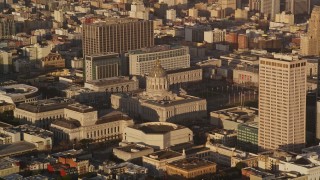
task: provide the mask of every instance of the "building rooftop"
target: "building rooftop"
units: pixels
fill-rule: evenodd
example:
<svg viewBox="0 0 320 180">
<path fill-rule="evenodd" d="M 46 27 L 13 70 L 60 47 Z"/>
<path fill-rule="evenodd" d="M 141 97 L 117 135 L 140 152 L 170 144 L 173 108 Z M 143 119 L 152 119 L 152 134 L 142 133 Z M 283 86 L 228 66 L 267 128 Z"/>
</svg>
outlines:
<svg viewBox="0 0 320 180">
<path fill-rule="evenodd" d="M 62 119 L 58 119 L 52 122 L 52 124 L 63 127 L 69 129 L 75 129 L 81 127 L 81 125 L 79 121 L 74 119 L 68 119 L 68 120 L 63 118 Z"/>
<path fill-rule="evenodd" d="M 208 161 L 203 159 L 197 158 L 186 158 L 188 159 L 184 159 L 172 162 L 167 165 L 172 166 L 180 169 L 187 170 L 192 170 L 204 167 L 211 166 L 216 166 L 216 163 Z"/>
<path fill-rule="evenodd" d="M 117 24 L 122 24 L 136 22 L 141 21 L 145 21 L 143 20 L 132 18 L 107 18 L 103 21 L 98 21 L 91 23 L 86 23 L 83 25 L 99 26 L 101 27 L 102 26 Z"/>
<path fill-rule="evenodd" d="M 21 142 L 11 143 L 13 144 L 0 145 L 0 157 L 4 157 L 19 154 L 29 152 L 36 150 L 37 148 L 35 144 L 23 141 L 19 141 Z"/>
<path fill-rule="evenodd" d="M 86 84 L 89 84 L 97 86 L 103 86 L 116 84 L 128 82 L 133 81 L 128 78 L 130 77 L 120 76 L 118 77 L 114 77 L 102 79 L 97 80 L 87 81 Z"/>
<path fill-rule="evenodd" d="M 147 123 L 139 124 L 133 126 L 132 128 L 140 130 L 146 134 L 164 134 L 169 132 L 172 131 L 185 128 L 184 126 L 178 125 L 172 123 L 164 122 L 151 122 Z"/>
<path fill-rule="evenodd" d="M 125 114 L 120 111 L 112 111 L 107 114 L 99 118 L 97 122 L 95 123 L 97 124 L 101 124 L 111 122 L 122 120 L 132 120 L 132 118 L 131 118 Z"/>
<path fill-rule="evenodd" d="M 7 157 L 0 159 L 0 170 L 2 170 L 13 167 L 13 166 L 17 166 L 16 162 L 17 163 L 18 163 L 17 161 L 8 157 Z"/>
<path fill-rule="evenodd" d="M 75 111 L 82 113 L 84 113 L 96 111 L 97 110 L 93 108 L 93 107 L 78 103 L 73 103 L 75 104 L 71 104 L 66 107 L 67 109 Z"/>
<path fill-rule="evenodd" d="M 29 103 L 25 103 L 19 104 L 17 108 L 20 109 L 30 112 L 36 113 L 43 112 L 52 111 L 54 110 L 66 108 L 68 105 L 74 103 L 74 100 L 66 98 L 56 97 L 57 98 L 53 98 L 45 100 L 41 100 L 34 102 Z"/>
<path fill-rule="evenodd" d="M 1 86 L 0 89 L 0 95 L 2 94 L 10 97 L 14 97 L 23 95 L 24 96 L 27 98 L 30 96 L 34 95 L 33 94 L 38 92 L 38 88 L 24 84 L 11 84 L 13 85 Z"/>
<path fill-rule="evenodd" d="M 193 66 L 193 67 L 184 68 L 180 69 L 167 70 L 167 74 L 169 74 L 167 75 L 177 73 L 190 71 L 195 70 L 201 70 L 201 67 L 197 66 Z"/>
<path fill-rule="evenodd" d="M 174 151 L 168 150 L 160 150 L 162 151 L 158 151 L 148 155 L 149 158 L 155 159 L 161 161 L 161 160 L 165 160 L 177 157 L 182 156 L 182 154 Z"/>
<path fill-rule="evenodd" d="M 254 121 L 258 114 L 258 110 L 254 108 L 242 107 L 231 107 L 233 108 L 224 109 L 216 111 L 211 112 L 210 115 L 212 117 L 220 118 L 222 120 L 228 120 L 237 122 L 242 123 L 248 122 L 250 121 Z"/>
<path fill-rule="evenodd" d="M 39 137 L 44 138 L 52 137 L 53 135 L 53 133 L 44 129 L 34 126 L 26 124 L 22 125 L 20 125 L 18 126 L 5 128 L 4 131 L 10 132 L 13 133 L 24 133 Z"/>
<path fill-rule="evenodd" d="M 123 151 L 129 153 L 138 153 L 138 152 L 150 149 L 154 149 L 153 148 L 142 144 L 129 144 L 129 145 L 121 147 L 115 148 L 121 151 Z"/>
<path fill-rule="evenodd" d="M 176 45 L 158 45 L 151 47 L 147 48 L 143 48 L 138 50 L 133 50 L 129 51 L 129 54 L 139 54 L 152 53 L 156 52 L 167 51 L 176 49 L 185 48 L 184 46 Z"/>
<path fill-rule="evenodd" d="M 244 170 L 249 171 L 253 173 L 253 175 L 263 178 L 271 176 L 275 176 L 273 174 L 261 171 L 258 170 L 251 167 L 247 167 L 242 170 Z"/>
</svg>

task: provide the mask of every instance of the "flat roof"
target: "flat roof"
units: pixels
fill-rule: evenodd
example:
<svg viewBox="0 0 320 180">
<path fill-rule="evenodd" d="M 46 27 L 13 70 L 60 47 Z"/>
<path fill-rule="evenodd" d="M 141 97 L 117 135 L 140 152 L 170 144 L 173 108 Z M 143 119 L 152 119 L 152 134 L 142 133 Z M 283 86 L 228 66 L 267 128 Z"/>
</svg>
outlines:
<svg viewBox="0 0 320 180">
<path fill-rule="evenodd" d="M 23 153 L 29 152 L 33 151 L 37 149 L 35 144 L 23 141 L 19 141 L 21 142 L 17 142 L 10 144 L 0 145 L 0 157 L 10 156 Z"/>
<path fill-rule="evenodd" d="M 148 157 L 153 159 L 160 160 L 164 160 L 173 158 L 177 157 L 182 156 L 182 154 L 174 151 L 168 150 L 161 150 L 163 151 L 158 151 L 148 155 Z"/>
<path fill-rule="evenodd" d="M 97 122 L 95 123 L 97 124 L 101 124 L 111 122 L 122 120 L 131 120 L 133 119 L 129 117 L 129 116 L 125 114 L 120 111 L 113 111 L 99 118 Z"/>
<path fill-rule="evenodd" d="M 58 119 L 52 122 L 52 124 L 66 128 L 71 129 L 75 129 L 81 127 L 81 125 L 79 121 L 74 119 L 68 119 L 68 120 L 61 118 L 63 119 Z"/>
<path fill-rule="evenodd" d="M 17 108 L 20 109 L 31 112 L 36 113 L 41 112 L 54 111 L 52 110 L 62 109 L 66 108 L 68 105 L 74 103 L 75 101 L 71 99 L 58 97 L 57 98 L 53 98 L 45 100 L 41 100 L 34 102 L 27 103 L 23 103 L 18 105 Z"/>
<path fill-rule="evenodd" d="M 169 166 L 173 166 L 177 168 L 187 170 L 191 170 L 200 168 L 210 166 L 216 166 L 216 163 L 208 161 L 203 159 L 197 158 L 188 158 L 184 159 L 176 161 L 169 163 Z"/>
<path fill-rule="evenodd" d="M 199 66 L 191 66 L 193 67 L 184 68 L 180 69 L 182 68 L 178 69 L 168 70 L 166 71 L 168 75 L 176 73 L 184 72 L 194 70 L 201 70 L 203 69 Z"/>
<path fill-rule="evenodd" d="M 153 148 L 145 145 L 139 144 L 131 144 L 126 146 L 115 148 L 121 151 L 123 151 L 129 153 L 135 153 L 146 150 L 150 149 L 154 149 Z"/>
<path fill-rule="evenodd" d="M 120 76 L 118 77 L 114 77 L 102 79 L 96 80 L 88 81 L 85 83 L 97 86 L 103 86 L 115 84 L 129 82 L 134 80 L 130 80 L 129 77 Z"/>
<path fill-rule="evenodd" d="M 97 110 L 93 108 L 93 107 L 78 103 L 73 103 L 75 104 L 71 104 L 66 107 L 68 109 L 82 113 L 84 113 L 96 111 Z"/>
</svg>

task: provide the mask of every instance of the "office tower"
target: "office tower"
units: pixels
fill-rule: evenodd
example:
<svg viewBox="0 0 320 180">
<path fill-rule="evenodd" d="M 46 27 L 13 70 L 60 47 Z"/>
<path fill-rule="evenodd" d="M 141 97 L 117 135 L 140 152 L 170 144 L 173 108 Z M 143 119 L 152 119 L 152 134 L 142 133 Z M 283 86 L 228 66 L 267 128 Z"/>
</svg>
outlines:
<svg viewBox="0 0 320 180">
<path fill-rule="evenodd" d="M 11 72 L 12 70 L 12 54 L 11 52 L 1 51 L 0 52 L 0 74 L 6 74 Z"/>
<path fill-rule="evenodd" d="M 275 55 L 275 58 L 260 58 L 259 67 L 259 133 L 258 142 L 260 150 L 276 149 L 280 148 L 289 151 L 298 151 L 304 148 L 306 132 L 306 60 L 299 60 L 297 56 L 290 57 L 282 55 Z"/>
<path fill-rule="evenodd" d="M 13 15 L 11 19 L 11 17 L 0 17 L 0 39 L 7 38 L 11 38 L 12 35 L 15 35 L 16 29 L 15 24 L 15 20 L 14 22 Z"/>
<path fill-rule="evenodd" d="M 121 74 L 120 63 L 121 63 L 119 55 L 116 53 L 109 53 L 105 54 L 98 54 L 86 55 L 85 58 L 85 80 L 88 81 L 95 80 L 112 77 L 120 76 Z"/>
<path fill-rule="evenodd" d="M 260 11 L 261 5 L 261 0 L 249 0 L 249 9 L 252 11 Z"/>
<path fill-rule="evenodd" d="M 261 9 L 260 7 L 261 13 L 262 13 L 266 16 L 272 20 L 274 20 L 276 15 L 276 14 L 280 13 L 280 0 L 264 0 L 262 1 L 261 2 Z"/>
<path fill-rule="evenodd" d="M 301 14 L 305 14 L 310 13 L 310 2 L 311 4 L 310 0 L 286 0 L 285 5 L 285 10 L 292 13 L 292 14 L 296 15 Z"/>
<path fill-rule="evenodd" d="M 312 11 L 311 16 L 309 20 L 308 31 L 306 35 L 301 37 L 301 54 L 304 55 L 308 56 L 315 55 L 320 55 L 320 6 L 315 6 Z"/>
<path fill-rule="evenodd" d="M 112 52 L 120 53 L 128 51 L 152 46 L 154 45 L 153 30 L 153 22 L 151 21 L 142 20 L 127 18 L 118 18 L 120 19 L 112 18 L 108 18 L 105 22 L 91 23 L 83 23 L 83 55 L 99 54 L 103 53 Z"/>
</svg>

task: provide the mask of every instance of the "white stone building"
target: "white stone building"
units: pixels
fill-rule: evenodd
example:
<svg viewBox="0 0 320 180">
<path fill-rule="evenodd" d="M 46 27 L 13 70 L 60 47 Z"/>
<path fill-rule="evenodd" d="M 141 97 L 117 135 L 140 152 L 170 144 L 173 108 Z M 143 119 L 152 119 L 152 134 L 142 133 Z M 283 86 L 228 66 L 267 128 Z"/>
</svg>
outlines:
<svg viewBox="0 0 320 180">
<path fill-rule="evenodd" d="M 56 120 L 51 124 L 50 128 L 53 133 L 56 140 L 60 140 L 71 141 L 85 139 L 91 139 L 95 141 L 104 141 L 114 139 L 121 139 L 124 128 L 128 126 L 133 125 L 133 120 L 126 115 L 118 111 L 112 111 L 105 115 L 98 118 L 98 112 L 92 107 L 80 104 L 72 104 L 65 108 L 64 117 L 65 118 Z"/>
<path fill-rule="evenodd" d="M 129 126 L 124 129 L 123 140 L 125 142 L 142 143 L 153 147 L 157 149 L 165 149 L 179 144 L 188 143 L 193 143 L 193 133 L 190 129 L 183 126 L 165 122 L 151 122 L 149 123 L 145 123 L 132 126 Z"/>
<path fill-rule="evenodd" d="M 41 99 L 41 95 L 38 91 L 38 88 L 29 85 L 23 84 L 12 84 L 14 85 L 0 86 L 0 100 L 2 100 L 8 103 L 17 104 L 15 103 L 20 103 L 33 102 L 38 100 Z"/>
<path fill-rule="evenodd" d="M 184 91 L 180 89 L 180 92 L 176 93 L 169 91 L 169 81 L 165 69 L 161 66 L 160 61 L 157 61 L 156 65 L 151 71 L 147 77 L 146 84 L 146 91 L 136 94 L 120 93 L 111 95 L 111 103 L 113 108 L 121 110 L 127 113 L 132 117 L 139 117 L 146 120 L 151 121 L 171 121 L 171 122 L 192 120 L 199 119 L 206 117 L 207 104 L 205 99 L 203 99 L 192 96 L 187 95 Z"/>
</svg>

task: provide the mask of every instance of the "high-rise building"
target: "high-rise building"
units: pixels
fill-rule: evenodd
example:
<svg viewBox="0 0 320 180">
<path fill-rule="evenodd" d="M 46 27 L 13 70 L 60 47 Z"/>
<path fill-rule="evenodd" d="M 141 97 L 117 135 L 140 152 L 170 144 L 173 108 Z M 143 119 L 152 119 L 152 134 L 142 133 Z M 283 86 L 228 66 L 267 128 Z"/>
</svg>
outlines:
<svg viewBox="0 0 320 180">
<path fill-rule="evenodd" d="M 260 58 L 259 75 L 259 132 L 258 143 L 261 150 L 277 149 L 280 148 L 289 151 L 298 151 L 305 146 L 306 128 L 306 60 L 301 60 L 296 56 L 275 55 L 274 59 L 268 58 Z"/>
<path fill-rule="evenodd" d="M 274 20 L 276 15 L 276 14 L 280 13 L 280 0 L 264 0 L 262 1 L 261 2 L 261 6 L 260 10 L 262 14 L 263 13 L 266 16 L 272 20 Z"/>
<path fill-rule="evenodd" d="M 249 10 L 254 11 L 260 11 L 261 5 L 261 0 L 249 0 Z"/>
<path fill-rule="evenodd" d="M 310 2 L 311 4 L 310 0 L 286 0 L 285 5 L 285 10 L 288 12 L 290 12 L 295 15 L 300 14 L 305 14 L 310 13 Z"/>
<path fill-rule="evenodd" d="M 6 74 L 11 72 L 12 70 L 12 54 L 11 52 L 1 51 L 0 52 L 0 74 Z"/>
<path fill-rule="evenodd" d="M 304 55 L 320 55 L 320 6 L 315 6 L 312 11 L 311 16 L 309 20 L 309 25 L 307 35 L 303 36 L 301 39 L 301 54 Z"/>
<path fill-rule="evenodd" d="M 14 22 L 13 16 L 12 18 L 10 17 L 0 17 L 0 39 L 6 38 L 10 38 L 13 34 L 14 36 L 16 32 L 15 20 Z"/>
<path fill-rule="evenodd" d="M 96 54 L 100 54 L 110 52 L 122 53 L 130 50 L 141 49 L 139 48 L 149 47 L 154 45 L 153 28 L 153 21 L 142 20 L 127 18 L 118 18 L 120 19 L 112 18 L 108 18 L 105 22 L 91 23 L 83 23 L 83 56 L 87 55 Z"/>
<path fill-rule="evenodd" d="M 119 55 L 116 53 L 108 53 L 106 54 L 98 54 L 86 55 L 85 58 L 85 80 L 88 81 L 101 79 L 119 76 L 121 75 L 120 63 L 121 63 Z"/>
</svg>

